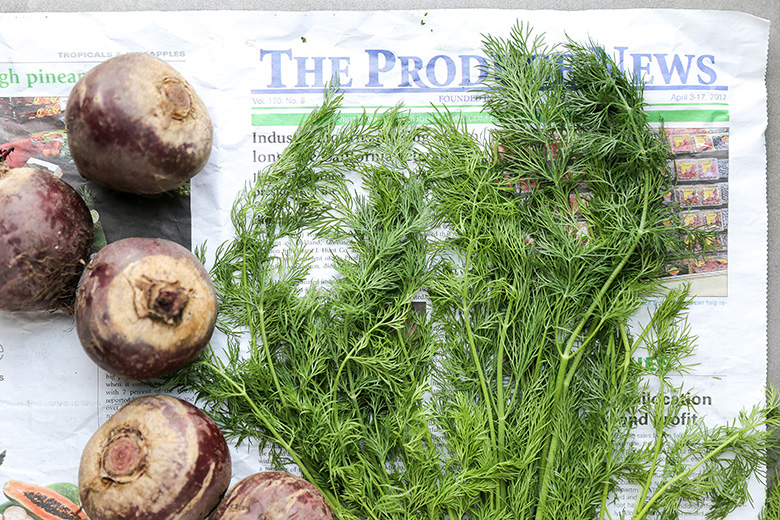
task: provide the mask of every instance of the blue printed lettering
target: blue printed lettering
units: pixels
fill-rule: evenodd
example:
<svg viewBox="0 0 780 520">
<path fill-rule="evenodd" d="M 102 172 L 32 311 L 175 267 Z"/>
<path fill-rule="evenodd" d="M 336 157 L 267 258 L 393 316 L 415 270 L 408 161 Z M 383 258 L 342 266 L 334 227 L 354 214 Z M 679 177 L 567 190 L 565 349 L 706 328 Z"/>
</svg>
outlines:
<svg viewBox="0 0 780 520">
<path fill-rule="evenodd" d="M 292 49 L 285 50 L 287 51 L 279 50 L 260 50 L 260 61 L 262 61 L 266 55 L 271 55 L 271 81 L 268 85 L 269 88 L 282 88 L 286 86 L 282 82 L 282 74 L 281 57 L 283 54 L 287 55 L 290 60 L 292 60 Z"/>
<path fill-rule="evenodd" d="M 621 73 L 625 73 L 625 67 L 624 62 L 625 52 L 629 47 L 614 47 L 618 54 L 615 58 L 615 62 L 616 62 Z"/>
<path fill-rule="evenodd" d="M 453 59 L 445 55 L 438 55 L 431 58 L 426 67 L 426 76 L 430 84 L 439 87 L 447 86 L 454 81 L 456 74 L 456 65 Z M 446 72 L 446 80 L 442 82 L 438 80 L 436 73 L 436 65 L 439 61 L 443 61 Z"/>
<path fill-rule="evenodd" d="M 642 79 L 647 84 L 652 84 L 654 79 L 652 75 L 644 79 L 643 74 L 650 74 L 650 69 L 652 57 L 651 54 L 638 53 L 636 54 L 631 54 L 633 61 L 633 72 L 635 76 Z M 643 64 L 643 60 L 647 60 L 647 62 Z"/>
<path fill-rule="evenodd" d="M 673 55 L 671 67 L 669 65 L 667 59 L 668 54 L 654 54 L 662 75 L 665 84 L 669 85 L 672 80 L 672 75 L 675 71 L 679 77 L 682 84 L 687 84 L 690 71 L 694 56 L 695 55 L 684 55 L 687 59 L 687 65 L 683 65 L 681 57 L 677 54 Z"/>
<path fill-rule="evenodd" d="M 703 73 L 707 75 L 706 81 L 701 74 L 698 75 L 698 79 L 701 84 L 706 85 L 710 85 L 714 83 L 717 79 L 717 75 L 715 71 L 708 65 L 705 65 L 705 60 L 709 61 L 710 65 L 714 65 L 715 61 L 714 56 L 710 55 L 701 55 L 697 60 L 697 66 L 699 70 Z"/>
<path fill-rule="evenodd" d="M 462 78 L 460 86 L 474 86 L 484 81 L 487 74 L 487 62 L 484 57 L 477 55 L 460 55 L 462 71 Z M 479 72 L 478 77 L 472 82 L 471 75 L 471 64 L 472 60 L 476 61 L 476 67 Z"/>
<path fill-rule="evenodd" d="M 414 56 L 400 56 L 399 59 L 401 66 L 401 82 L 398 87 L 405 87 L 412 86 L 412 81 L 419 87 L 424 87 L 426 86 L 419 76 L 419 72 L 422 70 L 423 66 L 422 60 L 418 57 Z"/>
<path fill-rule="evenodd" d="M 314 57 L 310 58 L 304 57 L 296 57 L 295 59 L 298 64 L 298 81 L 295 87 L 306 87 L 310 86 L 317 87 L 324 87 L 323 74 L 323 63 L 325 59 L 324 57 Z M 313 74 L 314 80 L 312 85 L 307 84 L 306 79 L 307 72 Z M 306 69 L 306 62 L 309 60 L 313 60 L 314 64 L 313 69 Z"/>
<path fill-rule="evenodd" d="M 338 83 L 341 87 L 348 87 L 352 85 L 352 79 L 346 80 L 349 76 L 349 72 L 348 68 L 350 61 L 350 57 L 330 57 L 332 72 L 332 76 Z"/>
<path fill-rule="evenodd" d="M 369 57 L 369 61 L 368 80 L 367 87 L 383 87 L 383 84 L 379 80 L 380 73 L 390 71 L 395 65 L 396 58 L 392 52 L 385 50 L 367 50 L 366 51 Z M 380 66 L 380 56 L 384 57 L 384 64 Z"/>
</svg>

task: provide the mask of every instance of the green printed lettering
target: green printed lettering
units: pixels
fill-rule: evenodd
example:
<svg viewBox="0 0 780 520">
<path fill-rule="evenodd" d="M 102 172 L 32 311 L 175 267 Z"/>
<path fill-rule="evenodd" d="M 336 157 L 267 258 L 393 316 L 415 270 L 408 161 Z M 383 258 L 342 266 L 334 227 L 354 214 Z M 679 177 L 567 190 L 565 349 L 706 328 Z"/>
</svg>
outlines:
<svg viewBox="0 0 780 520">
<path fill-rule="evenodd" d="M 36 73 L 26 73 L 26 79 L 27 87 L 30 88 L 36 85 L 43 84 L 75 84 L 84 74 L 83 72 L 77 73 L 59 73 L 45 72 L 42 68 Z"/>
<path fill-rule="evenodd" d="M 15 73 L 12 68 L 9 68 L 7 73 L 0 73 L 0 88 L 6 88 L 13 84 L 18 84 L 20 81 L 18 74 Z"/>
</svg>

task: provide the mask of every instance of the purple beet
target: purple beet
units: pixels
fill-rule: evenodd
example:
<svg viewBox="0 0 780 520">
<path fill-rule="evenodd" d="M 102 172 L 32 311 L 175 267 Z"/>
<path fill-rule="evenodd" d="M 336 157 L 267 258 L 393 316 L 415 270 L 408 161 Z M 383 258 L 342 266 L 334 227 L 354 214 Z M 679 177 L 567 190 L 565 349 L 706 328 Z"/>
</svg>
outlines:
<svg viewBox="0 0 780 520">
<path fill-rule="evenodd" d="M 302 478 L 289 473 L 277 471 L 254 473 L 243 479 L 230 489 L 208 520 L 336 520 L 334 513 L 323 495 L 313 484 Z"/>
<path fill-rule="evenodd" d="M 228 447 L 223 435 L 214 422 L 197 407 L 179 398 L 161 395 L 152 395 L 134 399 L 118 410 L 112 417 L 96 430 L 83 449 L 78 474 L 79 492 L 84 510 L 91 520 L 202 520 L 213 510 L 229 486 L 232 466 Z"/>
<path fill-rule="evenodd" d="M 94 226 L 90 212 L 84 201 L 74 188 L 61 179 L 49 173 L 30 168 L 0 169 L 0 310 L 13 311 L 72 310 L 78 281 L 92 251 Z"/>
<path fill-rule="evenodd" d="M 212 148 L 213 128 L 207 109 L 190 84 L 171 66 L 161 59 L 143 53 L 131 53 L 110 58 L 89 70 L 73 87 L 66 104 L 66 122 L 70 152 L 79 173 L 84 177 L 110 189 L 137 194 L 156 194 L 179 187 L 203 169 L 207 162 Z"/>
<path fill-rule="evenodd" d="M 180 244 L 164 239 L 134 237 L 120 240 L 109 244 L 96 253 L 85 269 L 78 288 L 75 312 L 77 333 L 83 347 L 90 358 L 108 372 L 133 379 L 146 379 L 161 376 L 184 366 L 200 354 L 207 345 L 215 328 L 217 307 L 215 290 L 206 270 L 194 254 Z"/>
</svg>

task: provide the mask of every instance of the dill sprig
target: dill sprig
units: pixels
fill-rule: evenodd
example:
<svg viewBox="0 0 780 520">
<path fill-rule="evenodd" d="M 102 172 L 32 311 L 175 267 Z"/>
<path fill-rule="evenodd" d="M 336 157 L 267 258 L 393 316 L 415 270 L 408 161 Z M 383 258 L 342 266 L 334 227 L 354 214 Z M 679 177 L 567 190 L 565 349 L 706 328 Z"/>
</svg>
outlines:
<svg viewBox="0 0 780 520">
<path fill-rule="evenodd" d="M 457 461 L 465 467 L 520 461 L 525 470 L 510 480 L 497 482 L 491 493 L 460 509 L 465 516 L 482 510 L 484 502 L 516 519 L 606 518 L 608 502 L 622 484 L 632 483 L 640 487 L 635 508 L 626 517 L 642 519 L 655 512 L 672 519 L 681 509 L 711 501 L 710 518 L 721 518 L 746 499 L 747 477 L 761 471 L 765 448 L 773 442 L 764 429 L 769 417 L 758 408 L 724 430 L 706 428 L 699 421 L 677 437 L 669 432 L 681 411 L 683 389 L 672 385 L 673 377 L 686 373 L 695 338 L 680 323 L 691 297 L 687 287 L 664 292 L 661 277 L 666 266 L 683 255 L 699 255 L 690 244 L 707 244 L 707 230 L 683 227 L 678 206 L 662 202 L 673 181 L 666 170 L 670 156 L 660 130 L 648 125 L 640 80 L 624 73 L 595 42 L 548 46 L 526 26 L 516 25 L 508 38 L 485 37 L 486 77 L 484 105 L 496 124 L 489 136 L 479 139 L 446 110 L 438 113 L 421 159 L 439 217 L 453 235 L 442 247 L 453 264 L 431 283 L 430 293 L 442 340 L 437 385 L 447 390 L 437 395 L 443 429 L 460 433 L 455 420 L 469 406 L 480 416 L 487 445 L 478 457 Z M 671 407 L 662 400 L 649 412 L 656 436 L 652 447 L 636 446 L 633 436 L 651 380 L 660 393 L 674 396 Z M 665 361 L 651 374 L 631 360 L 641 347 L 650 358 Z M 633 318 L 654 302 L 661 302 L 641 330 L 630 327 Z M 741 460 L 726 472 L 721 456 L 726 453 Z"/>
<path fill-rule="evenodd" d="M 415 303 L 431 272 L 427 236 L 434 224 L 426 190 L 417 177 L 413 161 L 415 142 L 420 132 L 399 108 L 382 114 L 366 114 L 340 126 L 337 111 L 341 98 L 334 86 L 326 92 L 324 102 L 301 126 L 278 161 L 259 175 L 238 198 L 232 216 L 237 238 L 219 247 L 211 273 L 219 295 L 219 328 L 227 337 L 226 352 L 210 350 L 185 371 L 175 375 L 167 384 L 192 391 L 229 438 L 269 445 L 275 467 L 296 467 L 324 493 L 340 518 L 390 518 L 415 512 L 440 519 L 445 507 L 436 503 L 440 473 L 438 443 L 429 429 L 430 411 L 423 398 L 429 392 L 434 346 L 430 325 Z M 332 248 L 332 263 L 338 275 L 328 283 L 309 283 L 312 255 L 303 243 L 307 235 Z"/>
<path fill-rule="evenodd" d="M 718 427 L 697 421 L 680 428 L 675 419 L 693 410 L 682 376 L 690 371 L 696 340 L 684 318 L 693 297 L 687 286 L 666 290 L 660 277 L 667 265 L 683 256 L 700 254 L 712 232 L 683 226 L 679 207 L 662 201 L 674 181 L 667 171 L 669 154 L 659 130 L 648 126 L 640 81 L 620 71 L 608 55 L 592 42 L 549 46 L 527 26 L 517 25 L 507 38 L 485 37 L 485 109 L 496 124 L 485 135 L 476 135 L 456 116 L 441 108 L 427 127 L 415 125 L 402 106 L 341 122 L 338 115 L 342 99 L 335 84 L 326 89 L 323 103 L 302 123 L 278 161 L 264 170 L 239 194 L 231 214 L 236 238 L 218 246 L 211 272 L 219 297 L 219 329 L 226 337 L 226 349 L 208 349 L 196 362 L 166 379 L 169 387 L 190 392 L 231 439 L 269 449 L 275 468 L 296 468 L 322 491 L 340 519 L 606 519 L 611 502 L 625 488 L 637 489 L 635 505 L 617 513 L 624 519 L 677 518 L 681 510 L 706 506 L 708 518 L 722 518 L 749 499 L 747 481 L 760 473 L 777 426 L 773 399 Z M 333 280 L 312 282 L 313 257 L 306 243 L 310 237 L 332 249 Z M 649 443 L 636 441 L 641 416 L 654 435 Z M 657 362 L 649 365 L 633 361 L 638 352 Z"/>
</svg>

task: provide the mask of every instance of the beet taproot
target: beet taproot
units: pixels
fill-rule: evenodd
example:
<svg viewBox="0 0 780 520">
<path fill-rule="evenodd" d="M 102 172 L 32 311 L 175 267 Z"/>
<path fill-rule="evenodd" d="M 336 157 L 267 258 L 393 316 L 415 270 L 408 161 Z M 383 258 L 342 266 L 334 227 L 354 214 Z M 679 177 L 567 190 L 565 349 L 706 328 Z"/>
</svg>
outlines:
<svg viewBox="0 0 780 520">
<path fill-rule="evenodd" d="M 256 473 L 244 478 L 231 488 L 208 520 L 336 520 L 334 513 L 322 493 L 311 482 L 290 473 L 278 471 L 269 471 Z"/>
<path fill-rule="evenodd" d="M 65 117 L 70 153 L 80 175 L 101 185 L 119 191 L 145 195 L 161 193 L 181 186 L 205 167 L 212 149 L 213 125 L 205 105 L 192 86 L 179 72 L 166 62 L 150 54 L 130 53 L 109 58 L 86 72 L 73 87 L 66 104 Z"/>
<path fill-rule="evenodd" d="M 149 379 L 169 373 L 191 362 L 207 345 L 215 329 L 217 310 L 216 292 L 207 271 L 195 255 L 182 245 L 166 239 L 131 237 L 108 244 L 95 254 L 85 269 L 77 290 L 75 313 L 77 335 L 87 355 L 103 369 L 113 374 L 134 379 Z"/>
<path fill-rule="evenodd" d="M 83 449 L 78 472 L 78 484 L 82 506 L 90 520 L 202 520 L 216 507 L 230 484 L 232 464 L 226 440 L 216 424 L 199 408 L 180 398 L 164 395 L 149 395 L 137 398 L 124 405 L 93 433 Z"/>
<path fill-rule="evenodd" d="M 79 278 L 92 252 L 94 224 L 88 207 L 76 190 L 65 181 L 49 173 L 31 168 L 0 170 L 0 310 L 11 311 L 72 310 Z"/>
</svg>

